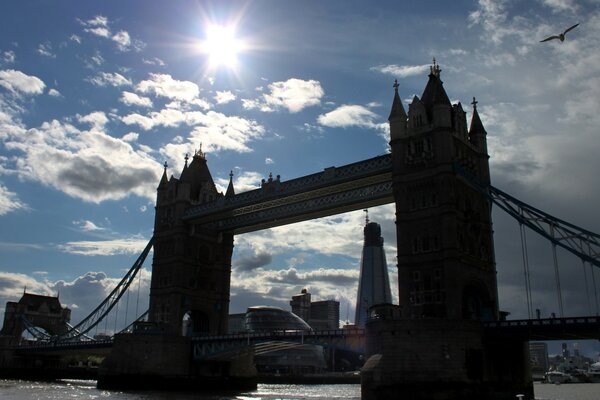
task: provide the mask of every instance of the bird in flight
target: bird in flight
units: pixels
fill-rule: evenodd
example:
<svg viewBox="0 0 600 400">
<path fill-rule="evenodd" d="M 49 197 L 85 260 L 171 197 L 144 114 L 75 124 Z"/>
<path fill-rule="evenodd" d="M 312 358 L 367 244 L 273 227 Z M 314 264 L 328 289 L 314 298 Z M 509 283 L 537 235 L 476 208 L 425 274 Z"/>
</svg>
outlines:
<svg viewBox="0 0 600 400">
<path fill-rule="evenodd" d="M 540 42 L 544 42 L 556 39 L 560 40 L 562 43 L 565 39 L 565 35 L 570 31 L 577 27 L 580 24 L 578 23 L 574 25 L 565 30 L 564 32 L 559 34 L 560 35 L 554 35 L 549 37 L 545 39 L 540 41 Z"/>
</svg>

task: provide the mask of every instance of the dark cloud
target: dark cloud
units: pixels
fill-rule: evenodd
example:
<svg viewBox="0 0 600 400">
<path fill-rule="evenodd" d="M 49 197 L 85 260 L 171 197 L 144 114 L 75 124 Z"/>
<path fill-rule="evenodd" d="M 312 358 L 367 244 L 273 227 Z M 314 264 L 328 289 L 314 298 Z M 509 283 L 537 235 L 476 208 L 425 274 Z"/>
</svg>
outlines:
<svg viewBox="0 0 600 400">
<path fill-rule="evenodd" d="M 57 175 L 60 182 L 63 188 L 70 187 L 76 192 L 81 193 L 86 193 L 88 197 L 97 197 L 102 199 L 117 193 L 127 194 L 133 187 L 144 186 L 155 186 L 157 182 L 156 171 L 145 168 L 117 168 L 113 166 L 105 159 L 97 156 L 85 159 L 73 158 L 70 163 L 63 160 L 62 169 Z"/>
<path fill-rule="evenodd" d="M 241 313 L 246 312 L 247 308 L 252 306 L 261 305 L 276 306 L 285 309 L 290 309 L 289 300 L 283 300 L 272 297 L 273 293 L 267 294 L 263 294 L 246 289 L 237 288 L 231 293 L 229 313 Z"/>
<path fill-rule="evenodd" d="M 272 254 L 264 252 L 260 252 L 251 256 L 241 257 L 236 260 L 232 268 L 238 272 L 247 272 L 252 271 L 256 269 L 268 266 L 272 261 Z"/>
</svg>

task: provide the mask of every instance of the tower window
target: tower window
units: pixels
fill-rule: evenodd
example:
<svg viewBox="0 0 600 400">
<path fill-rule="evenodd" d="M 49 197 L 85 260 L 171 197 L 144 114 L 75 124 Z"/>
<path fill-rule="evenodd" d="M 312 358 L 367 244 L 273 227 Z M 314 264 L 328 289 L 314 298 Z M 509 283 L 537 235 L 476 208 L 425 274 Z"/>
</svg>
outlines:
<svg viewBox="0 0 600 400">
<path fill-rule="evenodd" d="M 416 282 L 420 281 L 421 277 L 421 275 L 420 271 L 413 271 L 412 274 L 412 278 L 414 282 Z"/>
</svg>

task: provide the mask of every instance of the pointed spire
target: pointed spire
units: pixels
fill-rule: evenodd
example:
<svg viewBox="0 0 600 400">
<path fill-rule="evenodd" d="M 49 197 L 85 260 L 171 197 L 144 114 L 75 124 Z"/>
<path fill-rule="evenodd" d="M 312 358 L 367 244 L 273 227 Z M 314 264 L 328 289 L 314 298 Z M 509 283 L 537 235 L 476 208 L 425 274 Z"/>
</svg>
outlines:
<svg viewBox="0 0 600 400">
<path fill-rule="evenodd" d="M 433 105 L 440 104 L 451 106 L 451 103 L 446 93 L 441 80 L 441 70 L 434 57 L 433 64 L 430 68 L 429 80 L 420 99 L 425 105 L 429 112 Z"/>
<path fill-rule="evenodd" d="M 477 134 L 488 135 L 483 125 L 478 113 L 477 108 L 477 102 L 475 97 L 473 97 L 472 106 L 473 104 L 473 113 L 470 126 L 469 133 L 469 137 L 474 138 L 472 137 Z"/>
<path fill-rule="evenodd" d="M 231 197 L 235 195 L 235 192 L 232 179 L 233 177 L 233 171 L 230 171 L 230 179 L 229 183 L 225 196 L 226 198 Z"/>
<path fill-rule="evenodd" d="M 363 211 L 365 212 L 365 225 L 368 225 L 370 221 L 369 222 L 368 209 L 364 209 Z"/>
<path fill-rule="evenodd" d="M 394 89 L 394 97 L 392 106 L 390 114 L 388 118 L 388 122 L 394 119 L 402 119 L 406 121 L 407 115 L 402 104 L 402 102 L 399 96 L 398 89 L 399 85 L 397 80 L 395 80 L 393 85 Z"/>
<path fill-rule="evenodd" d="M 162 188 L 166 186 L 168 184 L 167 169 L 168 165 L 166 161 L 164 163 L 164 169 L 163 174 L 160 181 L 158 188 Z"/>
</svg>

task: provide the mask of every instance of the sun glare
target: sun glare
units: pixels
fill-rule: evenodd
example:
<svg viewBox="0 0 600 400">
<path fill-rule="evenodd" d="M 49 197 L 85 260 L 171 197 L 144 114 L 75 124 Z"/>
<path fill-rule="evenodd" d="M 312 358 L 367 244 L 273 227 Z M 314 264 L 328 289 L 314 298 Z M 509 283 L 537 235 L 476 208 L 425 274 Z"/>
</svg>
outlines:
<svg viewBox="0 0 600 400">
<path fill-rule="evenodd" d="M 209 56 L 209 63 L 212 68 L 216 68 L 222 66 L 232 68 L 236 66 L 238 53 L 242 50 L 242 42 L 235 37 L 235 28 L 232 26 L 210 25 L 206 32 L 206 39 L 203 43 L 202 47 L 204 52 Z"/>
</svg>

